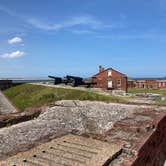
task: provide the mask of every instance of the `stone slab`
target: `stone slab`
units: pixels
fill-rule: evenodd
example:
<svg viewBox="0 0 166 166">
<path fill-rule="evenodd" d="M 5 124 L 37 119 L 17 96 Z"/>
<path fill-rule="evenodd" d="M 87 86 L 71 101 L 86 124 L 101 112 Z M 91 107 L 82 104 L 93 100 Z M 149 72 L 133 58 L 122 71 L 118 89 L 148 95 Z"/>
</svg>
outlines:
<svg viewBox="0 0 166 166">
<path fill-rule="evenodd" d="M 5 97 L 3 93 L 0 91 L 0 114 L 12 113 L 17 112 L 16 108 L 11 104 L 9 100 Z"/>
<path fill-rule="evenodd" d="M 0 166 L 57 166 L 55 165 L 62 166 L 102 166 L 105 162 L 122 149 L 122 145 L 118 144 L 111 144 L 90 138 L 85 138 L 85 137 L 68 134 L 68 135 L 55 139 L 47 143 L 45 143 L 28 151 L 21 153 L 7 159 L 7 160 L 0 162 Z"/>
</svg>

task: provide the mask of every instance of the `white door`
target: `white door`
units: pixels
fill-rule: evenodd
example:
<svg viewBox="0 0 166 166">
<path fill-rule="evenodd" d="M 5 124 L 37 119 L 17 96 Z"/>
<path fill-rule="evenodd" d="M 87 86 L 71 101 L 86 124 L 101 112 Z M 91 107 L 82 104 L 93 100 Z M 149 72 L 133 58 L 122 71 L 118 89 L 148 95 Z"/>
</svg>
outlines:
<svg viewBox="0 0 166 166">
<path fill-rule="evenodd" d="M 112 88 L 112 81 L 110 79 L 108 82 L 108 88 Z"/>
</svg>

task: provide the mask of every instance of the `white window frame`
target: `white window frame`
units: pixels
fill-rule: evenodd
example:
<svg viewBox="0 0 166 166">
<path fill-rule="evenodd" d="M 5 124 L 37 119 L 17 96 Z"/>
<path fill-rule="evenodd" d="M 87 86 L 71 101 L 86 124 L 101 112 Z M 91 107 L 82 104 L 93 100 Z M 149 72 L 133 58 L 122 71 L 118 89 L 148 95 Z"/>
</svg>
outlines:
<svg viewBox="0 0 166 166">
<path fill-rule="evenodd" d="M 112 80 L 108 80 L 108 88 L 113 88 L 113 84 Z"/>
<path fill-rule="evenodd" d="M 108 76 L 112 76 L 112 71 L 110 69 L 108 72 Z"/>
</svg>

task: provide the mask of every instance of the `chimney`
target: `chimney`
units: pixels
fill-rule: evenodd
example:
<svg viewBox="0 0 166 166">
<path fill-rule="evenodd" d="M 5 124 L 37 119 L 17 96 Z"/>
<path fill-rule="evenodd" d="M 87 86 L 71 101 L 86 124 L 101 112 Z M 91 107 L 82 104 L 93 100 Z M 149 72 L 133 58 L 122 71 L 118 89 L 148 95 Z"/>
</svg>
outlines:
<svg viewBox="0 0 166 166">
<path fill-rule="evenodd" d="M 104 69 L 100 64 L 99 69 L 99 73 L 103 72 L 104 70 Z"/>
</svg>

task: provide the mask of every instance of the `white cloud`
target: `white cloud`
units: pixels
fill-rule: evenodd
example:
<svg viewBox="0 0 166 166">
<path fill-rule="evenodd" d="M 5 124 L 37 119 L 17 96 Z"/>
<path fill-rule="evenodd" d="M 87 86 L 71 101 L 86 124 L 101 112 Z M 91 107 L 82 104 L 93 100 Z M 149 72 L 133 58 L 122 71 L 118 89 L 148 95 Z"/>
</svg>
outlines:
<svg viewBox="0 0 166 166">
<path fill-rule="evenodd" d="M 30 25 L 34 27 L 43 30 L 50 31 L 61 30 L 59 29 L 69 28 L 77 26 L 86 26 L 86 28 L 93 29 L 113 28 L 114 28 L 114 25 L 111 24 L 111 25 L 106 24 L 101 21 L 90 15 L 84 14 L 86 15 L 75 16 L 71 17 L 68 19 L 63 21 L 57 22 L 45 22 L 39 19 L 37 19 L 33 17 L 29 18 L 29 17 L 18 14 L 9 9 L 5 7 L 0 5 L 0 11 L 2 11 L 13 17 L 16 17 Z"/>
<path fill-rule="evenodd" d="M 50 24 L 42 22 L 33 18 L 31 18 L 27 20 L 28 23 L 35 27 L 39 29 L 46 30 L 57 30 L 63 27 L 62 26 L 61 24 Z"/>
<path fill-rule="evenodd" d="M 1 58 L 17 58 L 21 57 L 25 55 L 25 52 L 21 51 L 14 51 L 16 52 L 7 53 L 0 55 Z"/>
<path fill-rule="evenodd" d="M 109 25 L 105 25 L 100 21 L 91 16 L 87 15 L 83 16 L 81 16 L 73 17 L 65 21 L 58 23 L 51 23 L 43 22 L 33 18 L 27 19 L 27 22 L 33 26 L 39 29 L 46 30 L 58 30 L 66 28 L 69 28 L 77 26 L 86 26 L 91 29 L 105 28 L 112 27 Z"/>
<path fill-rule="evenodd" d="M 18 37 L 14 37 L 14 38 L 8 40 L 9 45 L 10 44 L 13 44 L 22 43 L 23 39 L 22 41 L 22 38 Z"/>
<path fill-rule="evenodd" d="M 71 26 L 72 28 L 72 26 L 81 25 L 86 25 L 93 29 L 95 29 L 101 26 L 102 25 L 104 24 L 100 21 L 91 16 L 87 15 L 88 16 L 84 16 L 72 17 L 71 20 L 66 21 L 64 24 L 65 25 L 69 27 Z"/>
<path fill-rule="evenodd" d="M 88 30 L 71 30 L 72 33 L 75 34 L 79 35 L 90 34 L 95 33 L 95 32 Z"/>
<path fill-rule="evenodd" d="M 0 6 L 0 11 L 1 11 L 8 14 L 8 15 L 13 16 L 17 16 L 17 14 L 16 14 L 9 9 L 1 5 Z"/>
<path fill-rule="evenodd" d="M 96 36 L 96 38 L 107 39 L 111 39 L 126 40 L 130 39 L 133 40 L 150 39 L 153 39 L 161 36 L 157 36 L 153 34 L 143 33 L 145 34 L 130 34 L 124 35 L 126 34 L 122 35 L 100 35 Z"/>
</svg>

